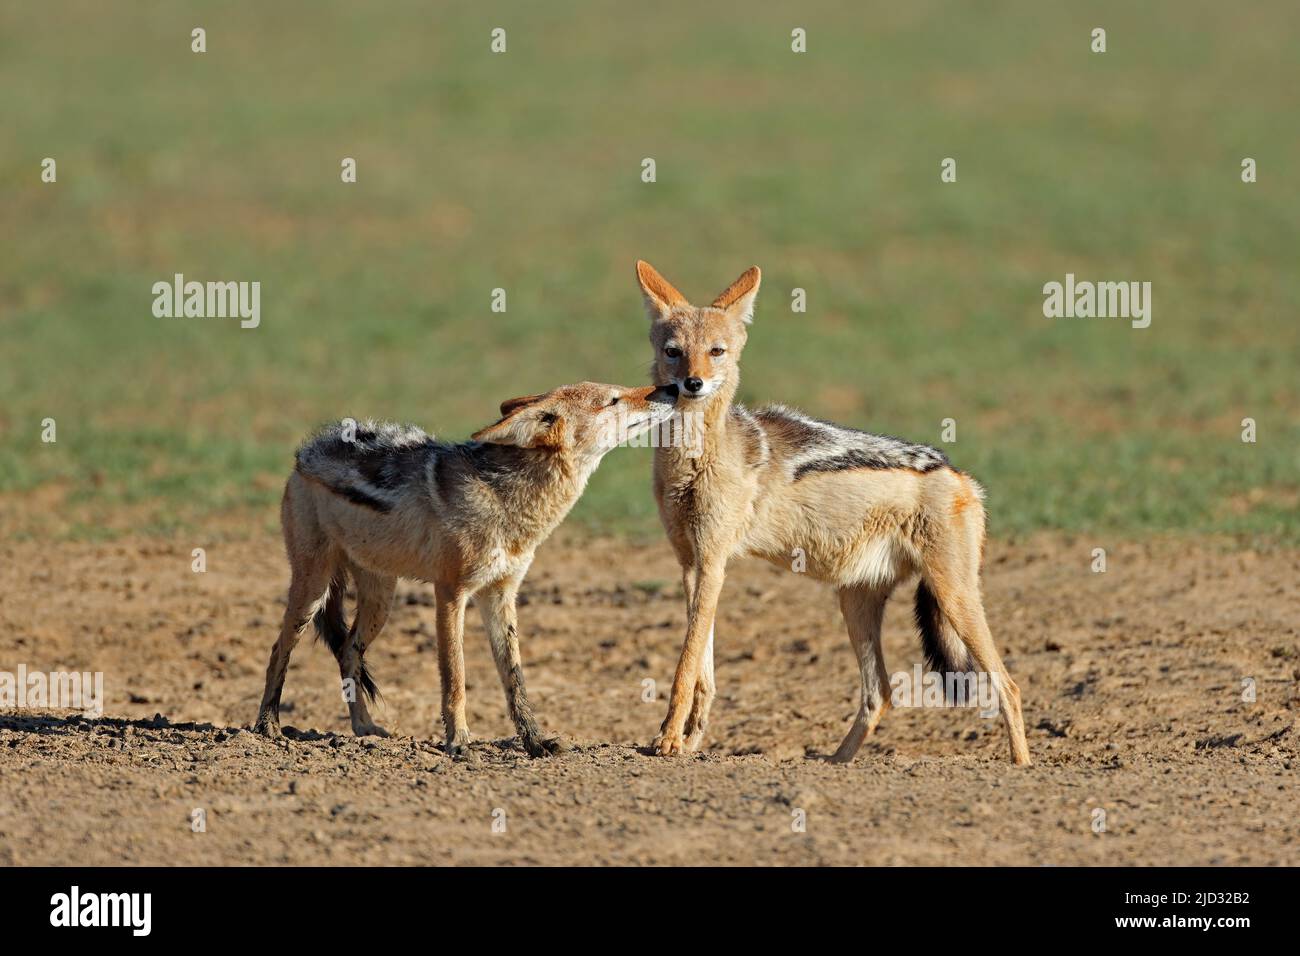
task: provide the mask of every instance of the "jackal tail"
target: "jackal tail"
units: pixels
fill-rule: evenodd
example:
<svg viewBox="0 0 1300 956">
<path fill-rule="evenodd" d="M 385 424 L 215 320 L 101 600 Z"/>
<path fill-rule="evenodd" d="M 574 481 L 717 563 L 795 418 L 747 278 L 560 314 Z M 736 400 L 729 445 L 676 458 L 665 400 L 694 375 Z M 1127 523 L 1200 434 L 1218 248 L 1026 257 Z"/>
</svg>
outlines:
<svg viewBox="0 0 1300 956">
<path fill-rule="evenodd" d="M 945 674 L 968 672 L 974 668 L 968 650 L 946 618 L 941 607 L 926 582 L 922 580 L 918 585 L 915 598 L 915 619 L 920 633 L 922 647 L 928 671 Z M 945 688 L 949 688 L 952 682 L 944 681 Z"/>
</svg>

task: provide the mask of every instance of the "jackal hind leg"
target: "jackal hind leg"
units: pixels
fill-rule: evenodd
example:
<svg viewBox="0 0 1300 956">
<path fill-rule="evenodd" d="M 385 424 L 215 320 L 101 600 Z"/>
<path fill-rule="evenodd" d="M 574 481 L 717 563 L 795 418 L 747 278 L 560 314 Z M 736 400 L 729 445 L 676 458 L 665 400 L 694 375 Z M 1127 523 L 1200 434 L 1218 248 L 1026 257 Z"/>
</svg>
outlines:
<svg viewBox="0 0 1300 956">
<path fill-rule="evenodd" d="M 1008 736 L 1011 759 L 1014 764 L 1024 766 L 1031 763 L 1024 727 L 1020 690 L 1010 675 L 997 650 L 984 613 L 978 578 L 978 557 L 967 566 L 953 568 L 951 560 L 932 560 L 926 570 L 925 576 L 940 609 L 967 648 L 976 666 L 991 677 Z"/>
<path fill-rule="evenodd" d="M 264 691 L 253 730 L 276 739 L 281 735 L 279 713 L 282 693 L 291 655 L 303 634 L 311 625 L 314 612 L 326 596 L 339 556 L 327 548 L 291 553 L 292 576 L 280 633 L 272 649 L 266 672 Z"/>
<path fill-rule="evenodd" d="M 367 699 L 372 701 L 377 693 L 377 688 L 364 659 L 365 652 L 382 631 L 390 614 L 396 587 L 396 578 L 359 568 L 354 565 L 350 569 L 356 589 L 356 617 L 338 662 L 353 733 L 357 736 L 389 737 L 389 731 L 374 722 L 368 710 Z"/>
<path fill-rule="evenodd" d="M 861 684 L 860 705 L 852 727 L 831 758 L 831 762 L 844 763 L 852 760 L 867 737 L 873 733 L 888 706 L 888 677 L 881 644 L 881 630 L 887 594 L 866 586 L 858 585 L 838 589 L 840 606 L 857 661 Z"/>
</svg>

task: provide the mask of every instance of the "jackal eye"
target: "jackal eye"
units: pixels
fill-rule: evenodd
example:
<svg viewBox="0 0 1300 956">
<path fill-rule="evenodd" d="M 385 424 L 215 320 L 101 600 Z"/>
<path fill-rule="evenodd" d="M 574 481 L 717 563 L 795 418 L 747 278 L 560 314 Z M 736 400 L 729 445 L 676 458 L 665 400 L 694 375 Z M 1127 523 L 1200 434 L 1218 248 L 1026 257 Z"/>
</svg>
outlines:
<svg viewBox="0 0 1300 956">
<path fill-rule="evenodd" d="M 620 396 L 615 396 L 609 401 L 608 406 L 614 406 L 618 404 L 620 400 Z"/>
<path fill-rule="evenodd" d="M 681 357 L 683 353 L 680 348 L 673 346 L 668 346 L 664 351 L 667 357 L 676 359 Z"/>
<path fill-rule="evenodd" d="M 558 415 L 554 413 L 544 412 L 539 416 L 542 423 L 549 426 L 555 424 L 558 419 Z"/>
<path fill-rule="evenodd" d="M 720 346 L 716 346 L 711 348 L 709 354 L 713 357 L 718 357 L 726 353 L 726 349 Z"/>
</svg>

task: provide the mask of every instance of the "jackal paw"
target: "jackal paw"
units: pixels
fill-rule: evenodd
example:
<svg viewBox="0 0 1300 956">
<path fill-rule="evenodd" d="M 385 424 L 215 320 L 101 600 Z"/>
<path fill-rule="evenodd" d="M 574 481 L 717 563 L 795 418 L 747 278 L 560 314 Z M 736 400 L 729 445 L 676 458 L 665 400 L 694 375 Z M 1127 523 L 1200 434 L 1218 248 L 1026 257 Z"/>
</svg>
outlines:
<svg viewBox="0 0 1300 956">
<path fill-rule="evenodd" d="M 548 738 L 526 738 L 522 740 L 523 747 L 530 756 L 536 758 L 551 756 L 572 749 L 562 738 L 556 736 Z"/>
<path fill-rule="evenodd" d="M 446 745 L 446 752 L 452 756 L 457 756 L 462 755 L 468 751 L 471 738 L 468 729 L 460 729 L 449 736 Z"/>
<path fill-rule="evenodd" d="M 389 732 L 383 727 L 372 722 L 353 724 L 353 732 L 356 737 L 374 736 L 382 738 L 387 738 L 391 736 Z"/>
<path fill-rule="evenodd" d="M 272 740 L 276 740 L 282 738 L 282 733 L 278 719 L 268 714 L 261 714 L 258 718 L 253 728 L 255 732 Z"/>
<path fill-rule="evenodd" d="M 652 744 L 652 749 L 658 756 L 670 756 L 684 752 L 686 748 L 686 743 L 680 733 L 662 733 L 655 738 Z"/>
</svg>

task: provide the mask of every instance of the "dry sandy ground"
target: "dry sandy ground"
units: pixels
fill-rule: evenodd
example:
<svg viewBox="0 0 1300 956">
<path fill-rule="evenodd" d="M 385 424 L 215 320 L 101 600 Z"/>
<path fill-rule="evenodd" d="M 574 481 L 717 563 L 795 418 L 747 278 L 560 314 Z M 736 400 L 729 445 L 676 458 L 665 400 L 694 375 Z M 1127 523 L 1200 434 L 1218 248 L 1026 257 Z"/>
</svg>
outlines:
<svg viewBox="0 0 1300 956">
<path fill-rule="evenodd" d="M 439 693 L 429 587 L 404 583 L 389 628 L 370 655 L 386 701 L 375 715 L 399 736 L 380 741 L 351 738 L 331 655 L 304 640 L 287 681 L 283 719 L 293 739 L 273 743 L 249 733 L 288 578 L 277 538 L 208 545 L 206 574 L 190 571 L 190 543 L 154 540 L 75 544 L 9 543 L 0 549 L 0 669 L 104 671 L 105 717 L 90 721 L 65 712 L 0 711 L 0 864 L 610 864 L 1300 864 L 1300 805 L 1295 782 L 1300 554 L 1235 552 L 1185 541 L 1111 548 L 1106 574 L 1090 572 L 1092 542 L 1056 538 L 990 545 L 985 585 L 991 625 L 1023 694 L 1034 768 L 1011 767 L 1001 724 L 971 710 L 896 708 L 849 767 L 821 762 L 847 730 L 858 692 L 852 657 L 832 593 L 794 574 L 750 562 L 736 563 L 717 627 L 719 691 L 707 754 L 664 760 L 641 752 L 659 726 L 684 621 L 676 570 L 666 546 L 553 540 L 540 551 L 521 611 L 525 670 L 542 724 L 573 739 L 575 751 L 534 761 L 517 750 L 477 613 L 468 617 L 469 719 L 478 742 L 468 759 L 451 760 L 434 745 Z M 910 619 L 911 586 L 897 592 L 885 623 L 890 671 L 909 669 L 921 658 Z M 641 701 L 645 679 L 657 681 L 658 700 Z M 1242 678 L 1253 678 L 1257 700 L 1242 701 Z M 195 809 L 206 811 L 206 832 L 191 832 Z"/>
</svg>

